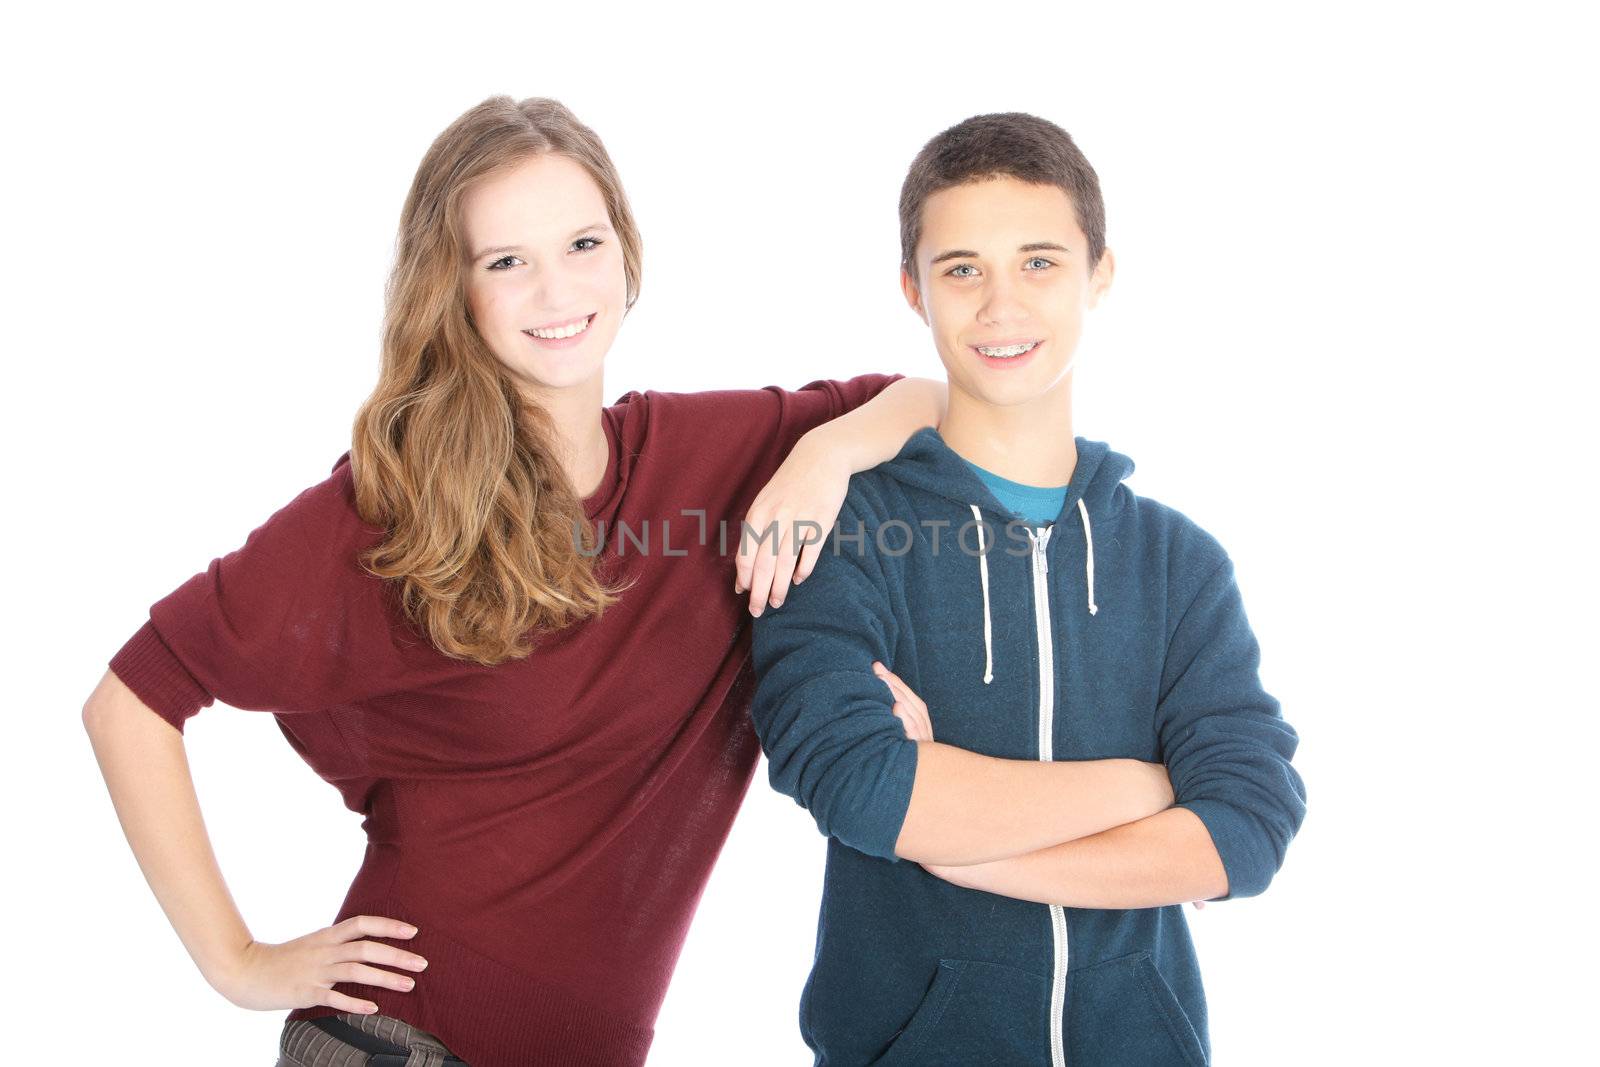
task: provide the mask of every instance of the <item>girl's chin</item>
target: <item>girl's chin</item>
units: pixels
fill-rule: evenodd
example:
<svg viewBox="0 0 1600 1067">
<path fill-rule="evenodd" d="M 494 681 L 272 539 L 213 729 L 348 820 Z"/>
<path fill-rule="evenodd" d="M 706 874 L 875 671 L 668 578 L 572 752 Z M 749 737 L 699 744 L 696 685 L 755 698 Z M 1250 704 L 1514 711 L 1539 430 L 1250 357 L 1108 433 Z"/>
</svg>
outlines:
<svg viewBox="0 0 1600 1067">
<path fill-rule="evenodd" d="M 597 362 L 591 366 L 523 366 L 517 375 L 525 387 L 537 392 L 551 392 L 569 390 L 587 385 L 598 377 L 603 367 Z"/>
</svg>

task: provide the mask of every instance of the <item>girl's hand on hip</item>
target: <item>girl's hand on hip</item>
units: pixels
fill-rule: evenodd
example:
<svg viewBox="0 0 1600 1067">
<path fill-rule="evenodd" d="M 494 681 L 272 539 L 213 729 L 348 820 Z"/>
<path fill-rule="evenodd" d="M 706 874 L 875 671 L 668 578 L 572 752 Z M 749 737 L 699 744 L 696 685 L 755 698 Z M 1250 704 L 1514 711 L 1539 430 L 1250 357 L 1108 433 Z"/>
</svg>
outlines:
<svg viewBox="0 0 1600 1067">
<path fill-rule="evenodd" d="M 226 972 L 211 984 L 229 1000 L 242 1008 L 269 1010 L 327 1005 L 343 1012 L 370 1014 L 379 1010 L 373 1002 L 349 996 L 332 989 L 336 983 L 357 983 L 409 992 L 414 986 L 414 978 L 381 968 L 392 967 L 421 972 L 428 962 L 417 954 L 365 938 L 374 937 L 408 939 L 416 935 L 416 928 L 397 919 L 360 915 L 279 945 L 252 941 L 243 947 Z"/>
</svg>

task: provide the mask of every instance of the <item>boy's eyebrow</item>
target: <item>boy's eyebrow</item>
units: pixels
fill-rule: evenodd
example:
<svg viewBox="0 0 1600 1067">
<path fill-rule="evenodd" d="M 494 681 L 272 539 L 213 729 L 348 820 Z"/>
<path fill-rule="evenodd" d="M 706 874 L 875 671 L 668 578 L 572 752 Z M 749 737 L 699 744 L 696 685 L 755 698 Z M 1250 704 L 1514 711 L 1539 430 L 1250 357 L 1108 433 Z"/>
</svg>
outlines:
<svg viewBox="0 0 1600 1067">
<path fill-rule="evenodd" d="M 519 251 L 521 248 L 520 244 L 511 246 L 498 246 L 481 250 L 474 254 L 473 260 L 480 259 L 487 255 Z M 568 239 L 571 240 L 588 231 L 603 230 L 608 229 L 604 223 L 594 223 L 579 228 L 571 233 Z"/>
<path fill-rule="evenodd" d="M 1018 252 L 1026 253 L 1040 251 L 1057 251 L 1065 253 L 1071 251 L 1066 247 L 1054 242 L 1043 241 L 1027 243 L 1018 247 Z M 958 249 L 944 252 L 937 256 L 931 261 L 930 265 L 935 265 L 948 260 L 960 258 L 978 258 L 980 254 L 974 251 Z"/>
</svg>

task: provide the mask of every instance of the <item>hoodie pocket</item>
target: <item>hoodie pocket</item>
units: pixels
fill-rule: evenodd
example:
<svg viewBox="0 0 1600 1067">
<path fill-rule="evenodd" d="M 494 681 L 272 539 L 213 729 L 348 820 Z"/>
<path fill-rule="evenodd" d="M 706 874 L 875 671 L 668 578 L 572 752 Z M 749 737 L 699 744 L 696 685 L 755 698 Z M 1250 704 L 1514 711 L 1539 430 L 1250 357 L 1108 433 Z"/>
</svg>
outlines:
<svg viewBox="0 0 1600 1067">
<path fill-rule="evenodd" d="M 1049 1060 L 1048 1011 L 1049 984 L 1044 977 L 1003 965 L 962 959 L 941 959 L 923 1000 L 897 1036 L 871 1067 L 901 1067 L 907 1065 L 1047 1064 Z"/>
<path fill-rule="evenodd" d="M 1147 952 L 1136 952 L 1069 973 L 1067 1036 L 1069 1064 L 1139 1064 L 1154 1067 L 1208 1067 L 1200 1040 L 1180 1003 Z"/>
</svg>

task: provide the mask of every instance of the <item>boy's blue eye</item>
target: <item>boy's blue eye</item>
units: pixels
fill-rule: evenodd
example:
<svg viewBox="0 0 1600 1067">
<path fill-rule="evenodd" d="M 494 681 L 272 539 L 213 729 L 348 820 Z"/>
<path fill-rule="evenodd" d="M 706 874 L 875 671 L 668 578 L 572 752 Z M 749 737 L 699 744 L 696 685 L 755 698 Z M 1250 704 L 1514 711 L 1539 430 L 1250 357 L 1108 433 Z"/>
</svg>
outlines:
<svg viewBox="0 0 1600 1067">
<path fill-rule="evenodd" d="M 1034 269 L 1043 269 L 1054 265 L 1052 261 L 1043 257 L 1034 257 L 1028 261 L 1028 265 L 1037 264 L 1043 264 L 1043 267 Z"/>
<path fill-rule="evenodd" d="M 968 270 L 974 271 L 977 269 L 969 264 L 959 264 L 946 273 L 950 275 L 960 277 L 968 277 L 973 276 L 968 274 L 958 274 L 957 271 Z"/>
</svg>

